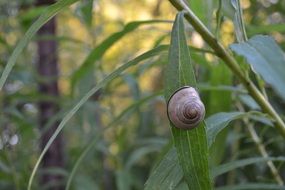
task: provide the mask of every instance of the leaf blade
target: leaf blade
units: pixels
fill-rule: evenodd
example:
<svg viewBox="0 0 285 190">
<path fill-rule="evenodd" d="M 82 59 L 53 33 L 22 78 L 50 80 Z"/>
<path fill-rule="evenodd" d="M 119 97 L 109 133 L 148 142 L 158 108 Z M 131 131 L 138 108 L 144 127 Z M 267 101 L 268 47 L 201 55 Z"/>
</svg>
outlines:
<svg viewBox="0 0 285 190">
<path fill-rule="evenodd" d="M 65 7 L 69 6 L 79 0 L 61 0 L 48 7 L 42 14 L 32 25 L 21 39 L 17 45 L 16 46 L 5 67 L 0 79 L 0 89 L 1 91 L 9 75 L 13 68 L 16 63 L 17 59 L 23 50 L 26 45 L 30 42 L 32 38 L 41 27 Z"/>
<path fill-rule="evenodd" d="M 59 124 L 57 128 L 45 146 L 38 159 L 34 167 L 28 183 L 28 190 L 30 190 L 32 185 L 33 180 L 36 172 L 43 157 L 55 139 L 67 123 L 83 105 L 90 97 L 109 82 L 118 76 L 124 71 L 128 68 L 132 66 L 137 64 L 145 59 L 158 55 L 161 52 L 166 50 L 166 46 L 160 46 L 158 47 L 153 49 L 141 55 L 121 66 L 111 73 L 97 84 L 97 85 L 87 92 L 73 108 L 69 111 L 67 113 Z"/>
<path fill-rule="evenodd" d="M 211 174 L 212 174 L 213 177 L 216 177 L 227 172 L 235 169 L 238 168 L 252 164 L 261 162 L 272 161 L 285 161 L 285 157 L 258 157 L 254 158 L 249 158 L 235 161 L 224 164 L 217 167 L 213 169 Z"/>
<path fill-rule="evenodd" d="M 120 31 L 116 32 L 112 34 L 98 45 L 97 47 L 93 49 L 85 59 L 80 67 L 72 74 L 71 78 L 72 88 L 78 80 L 86 73 L 89 72 L 95 62 L 101 59 L 107 50 L 124 36 L 138 28 L 139 26 L 157 23 L 170 23 L 170 21 L 160 20 L 147 20 L 143 21 L 137 21 L 131 22 L 125 25 L 125 27 Z"/>
<path fill-rule="evenodd" d="M 187 131 L 179 129 L 171 125 L 171 128 L 176 149 L 178 154 L 178 158 L 181 166 L 183 170 L 185 179 L 190 189 L 211 189 L 211 182 L 209 174 L 208 165 L 208 154 L 206 134 L 205 128 L 203 122 L 199 126 L 191 130 L 187 130 Z M 171 43 L 169 53 L 169 63 L 166 69 L 166 76 L 165 80 L 166 84 L 165 91 L 165 97 L 167 101 L 175 91 L 181 87 L 186 85 L 196 87 L 196 81 L 194 73 L 190 59 L 189 50 L 186 41 L 184 30 L 183 13 L 179 13 L 176 17 L 173 27 L 171 37 Z"/>
<path fill-rule="evenodd" d="M 284 53 L 274 40 L 274 39 L 268 36 L 258 35 L 253 37 L 249 40 L 243 43 L 233 44 L 230 47 L 234 52 L 246 58 L 248 63 L 253 67 L 254 71 L 258 73 L 267 83 L 271 85 L 275 92 L 284 100 L 285 94 L 285 72 L 284 68 L 285 64 L 285 58 Z"/>
</svg>

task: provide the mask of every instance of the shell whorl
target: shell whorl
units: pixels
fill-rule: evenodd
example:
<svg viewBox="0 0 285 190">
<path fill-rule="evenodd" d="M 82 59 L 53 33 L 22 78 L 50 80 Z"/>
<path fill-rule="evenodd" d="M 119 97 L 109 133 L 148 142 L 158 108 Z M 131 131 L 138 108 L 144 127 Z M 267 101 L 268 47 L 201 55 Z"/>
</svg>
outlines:
<svg viewBox="0 0 285 190">
<path fill-rule="evenodd" d="M 177 90 L 171 97 L 168 102 L 167 109 L 167 111 L 169 119 L 175 127 L 182 129 L 190 129 L 194 128 L 204 119 L 205 113 L 205 109 L 204 105 L 200 99 L 199 95 L 196 90 L 192 87 L 188 86 L 186 86 Z"/>
</svg>

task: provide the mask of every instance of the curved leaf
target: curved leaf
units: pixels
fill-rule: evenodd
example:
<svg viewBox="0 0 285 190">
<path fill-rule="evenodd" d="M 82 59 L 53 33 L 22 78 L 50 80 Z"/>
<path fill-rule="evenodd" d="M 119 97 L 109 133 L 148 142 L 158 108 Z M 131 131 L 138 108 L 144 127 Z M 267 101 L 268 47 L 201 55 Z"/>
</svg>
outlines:
<svg viewBox="0 0 285 190">
<path fill-rule="evenodd" d="M 162 189 L 175 190 L 182 179 L 183 177 L 183 172 L 178 160 L 177 153 L 175 148 L 171 148 L 164 157 L 161 161 L 152 172 L 145 185 L 145 190 L 153 190 Z"/>
<path fill-rule="evenodd" d="M 65 116 L 60 123 L 58 127 L 45 146 L 38 159 L 30 177 L 28 187 L 29 190 L 31 189 L 32 182 L 34 178 L 36 172 L 43 157 L 55 139 L 66 124 L 82 106 L 90 97 L 109 82 L 118 76 L 124 71 L 128 68 L 135 65 L 144 60 L 151 57 L 158 55 L 161 51 L 165 51 L 166 50 L 164 46 L 160 46 L 158 47 L 153 49 L 141 55 L 121 66 L 111 73 L 101 81 L 94 87 L 83 96 L 80 100 Z"/>
<path fill-rule="evenodd" d="M 93 65 L 93 63 L 101 59 L 102 57 L 109 48 L 127 34 L 133 31 L 142 25 L 158 23 L 171 23 L 171 21 L 161 20 L 147 20 L 143 21 L 136 21 L 128 23 L 122 30 L 111 35 L 103 41 L 95 48 L 91 51 L 80 67 L 74 72 L 71 78 L 72 84 L 73 87 L 77 80 L 81 78 L 85 73 L 89 72 Z"/>
<path fill-rule="evenodd" d="M 250 184 L 245 184 L 237 185 L 227 186 L 216 188 L 216 190 L 284 190 L 284 186 L 282 186 L 274 184 L 258 183 L 248 183 Z"/>
<path fill-rule="evenodd" d="M 276 43 L 272 37 L 259 35 L 253 37 L 248 41 L 243 43 L 233 44 L 230 46 L 233 51 L 242 56 L 246 58 L 248 63 L 253 67 L 254 71 L 261 75 L 264 80 L 273 87 L 279 96 L 285 100 L 285 58 L 284 53 L 280 47 Z"/>
<path fill-rule="evenodd" d="M 229 123 L 233 120 L 238 119 L 242 117 L 248 113 L 240 112 L 222 112 L 213 115 L 209 117 L 205 120 L 206 125 L 208 147 L 209 147 L 214 143 L 215 139 L 219 132 L 223 129 L 228 126 Z"/>
<path fill-rule="evenodd" d="M 25 47 L 29 43 L 32 38 L 41 27 L 59 12 L 64 8 L 69 6 L 79 0 L 61 0 L 56 3 L 48 7 L 41 15 L 32 25 L 21 39 L 17 45 L 16 46 L 12 54 L 9 59 L 7 64 L 5 67 L 0 79 L 0 90 L 2 90 L 3 86 L 5 83 L 7 79 L 17 60 L 17 59 Z"/>
<path fill-rule="evenodd" d="M 208 153 L 206 133 L 204 122 L 199 126 L 191 130 L 184 130 L 176 128 L 171 123 L 171 128 L 176 149 L 178 154 L 178 158 L 184 174 L 184 177 L 190 189 L 198 190 L 211 189 L 211 182 L 209 174 L 208 161 Z M 183 13 L 179 13 L 176 17 L 173 27 L 171 37 L 171 43 L 169 53 L 169 63 L 166 69 L 165 80 L 165 96 L 166 100 L 169 100 L 170 96 L 178 89 L 183 86 L 188 85 L 196 87 L 196 80 L 190 59 L 190 55 L 184 31 Z"/>
<path fill-rule="evenodd" d="M 213 169 L 211 173 L 213 177 L 216 177 L 220 175 L 235 169 L 238 168 L 246 166 L 252 164 L 261 162 L 272 161 L 285 161 L 285 157 L 269 157 L 265 158 L 261 157 L 256 157 L 258 158 L 249 158 L 241 160 L 239 160 L 231 162 L 218 166 L 217 167 Z"/>
<path fill-rule="evenodd" d="M 94 138 L 83 151 L 77 159 L 74 164 L 70 174 L 67 180 L 66 188 L 64 189 L 69 190 L 73 179 L 79 166 L 85 157 L 94 147 L 99 139 L 100 136 L 104 134 L 104 132 L 112 127 L 117 123 L 126 115 L 132 110 L 153 98 L 159 95 L 161 95 L 161 92 L 154 94 L 144 98 L 128 107 L 123 111 L 107 126 L 97 134 Z"/>
</svg>

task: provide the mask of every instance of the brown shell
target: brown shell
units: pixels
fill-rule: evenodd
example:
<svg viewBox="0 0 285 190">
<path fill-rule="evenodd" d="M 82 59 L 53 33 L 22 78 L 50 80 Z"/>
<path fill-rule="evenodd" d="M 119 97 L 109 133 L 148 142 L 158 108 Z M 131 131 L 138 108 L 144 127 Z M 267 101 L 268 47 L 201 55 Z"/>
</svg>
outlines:
<svg viewBox="0 0 285 190">
<path fill-rule="evenodd" d="M 204 118 L 205 114 L 205 109 L 204 105 L 200 99 L 199 95 L 195 89 L 195 88 L 189 86 L 185 86 L 177 90 L 171 97 L 168 102 L 167 108 L 167 112 L 169 120 L 170 120 L 175 127 L 182 129 L 192 129 L 196 127 Z"/>
</svg>

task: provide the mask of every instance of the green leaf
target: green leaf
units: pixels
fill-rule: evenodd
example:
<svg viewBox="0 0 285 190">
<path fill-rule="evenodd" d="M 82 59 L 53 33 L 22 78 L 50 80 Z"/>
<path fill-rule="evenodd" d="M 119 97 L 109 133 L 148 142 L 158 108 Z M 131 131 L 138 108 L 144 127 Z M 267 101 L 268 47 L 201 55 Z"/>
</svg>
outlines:
<svg viewBox="0 0 285 190">
<path fill-rule="evenodd" d="M 85 157 L 94 147 L 99 139 L 99 137 L 103 135 L 105 131 L 116 125 L 123 117 L 129 113 L 135 113 L 130 111 L 138 107 L 144 103 L 157 96 L 163 94 L 160 92 L 155 94 L 146 97 L 135 103 L 128 107 L 124 110 L 118 116 L 114 118 L 114 120 L 110 123 L 102 130 L 94 138 L 88 145 L 88 146 L 84 148 L 84 149 L 75 162 L 75 163 L 67 180 L 67 184 L 65 189 L 68 190 L 70 187 L 73 179 L 79 166 Z"/>
<path fill-rule="evenodd" d="M 213 113 L 222 112 L 227 112 L 231 110 L 232 100 L 232 91 L 223 92 L 223 96 L 221 96 L 221 92 L 213 90 L 208 93 L 207 92 L 208 102 L 206 102 L 207 108 L 207 113 L 208 115 L 212 115 Z M 232 83 L 232 74 L 225 64 L 221 63 L 217 63 L 219 64 L 213 64 L 210 69 L 210 79 L 209 77 L 210 83 L 213 87 L 219 85 L 226 85 L 230 86 Z M 217 139 L 213 145 L 212 145 L 210 150 L 209 148 L 210 154 L 210 158 L 211 156 L 210 163 L 212 165 L 216 165 L 220 163 L 221 162 L 226 149 L 226 143 L 225 143 L 227 136 L 228 132 L 228 128 L 219 133 Z M 208 138 L 208 133 L 207 136 Z"/>
<path fill-rule="evenodd" d="M 208 153 L 206 133 L 203 121 L 199 126 L 191 130 L 182 130 L 175 127 L 171 124 L 171 128 L 174 140 L 174 143 L 178 154 L 179 162 L 183 170 L 184 177 L 188 185 L 189 189 L 193 189 L 197 190 L 202 189 L 211 189 L 211 182 L 209 174 L 208 161 Z M 178 89 L 183 86 L 187 85 L 191 86 L 196 87 L 196 81 L 194 73 L 190 59 L 190 55 L 185 36 L 184 29 L 183 17 L 183 13 L 179 13 L 176 17 L 173 27 L 171 37 L 171 43 L 169 53 L 169 63 L 166 69 L 165 78 L 165 96 L 166 100 L 169 100 L 170 96 Z"/>
<path fill-rule="evenodd" d="M 228 126 L 229 123 L 233 120 L 238 119 L 242 117 L 248 113 L 240 112 L 220 112 L 222 113 L 218 113 L 211 116 L 205 120 L 207 133 L 207 137 L 208 147 L 209 147 L 214 143 L 215 139 L 219 132 L 223 129 Z"/>
<path fill-rule="evenodd" d="M 166 190 L 168 186 L 172 188 L 169 189 L 176 189 L 178 184 L 182 181 L 183 176 L 183 172 L 181 166 L 177 163 L 178 161 L 177 153 L 173 147 L 168 152 L 158 165 L 155 168 L 149 177 L 146 183 L 145 190 L 159 189 L 159 187 L 165 187 Z M 248 113 L 242 112 L 232 112 L 230 113 L 219 113 L 211 116 L 205 120 L 207 132 L 208 148 L 212 145 L 218 133 L 223 129 L 233 120 L 238 119 L 245 116 L 257 115 L 257 113 L 247 112 Z M 169 166 L 174 166 L 169 169 L 165 170 Z"/>
<path fill-rule="evenodd" d="M 242 14 L 242 9 L 240 4 L 240 0 L 231 0 L 231 3 L 233 7 L 235 10 L 234 18 L 234 22 L 236 37 L 238 42 L 243 42 L 247 40 L 247 38 L 244 25 Z"/>
<path fill-rule="evenodd" d="M 20 13 L 19 15 L 19 19 L 23 22 L 27 22 L 31 21 L 41 15 L 43 11 L 46 11 L 44 10 L 48 7 L 44 6 L 36 6 L 38 7 L 34 7 L 31 9 L 27 9 L 29 10 Z"/>
<path fill-rule="evenodd" d="M 249 107 L 251 110 L 261 110 L 260 106 L 259 106 L 256 102 L 250 95 L 246 94 L 239 94 L 238 97 L 242 103 Z"/>
<path fill-rule="evenodd" d="M 130 155 L 127 160 L 125 165 L 126 169 L 129 169 L 144 156 L 151 153 L 156 152 L 158 152 L 162 148 L 160 144 L 159 146 L 157 145 L 152 144 L 150 145 L 136 148 Z"/>
<path fill-rule="evenodd" d="M 38 159 L 30 177 L 28 186 L 28 190 L 30 190 L 32 185 L 33 180 L 36 172 L 43 157 L 55 139 L 63 128 L 67 123 L 89 98 L 101 88 L 103 87 L 109 82 L 118 76 L 124 71 L 130 67 L 133 66 L 146 59 L 157 55 L 161 52 L 166 50 L 165 46 L 160 46 L 147 52 L 126 63 L 115 70 L 102 80 L 94 87 L 83 96 L 80 100 L 64 117 L 60 123 L 58 127 L 45 146 Z"/>
<path fill-rule="evenodd" d="M 276 43 L 273 38 L 268 36 L 258 35 L 252 38 L 248 41 L 243 43 L 235 44 L 230 46 L 233 51 L 242 56 L 246 58 L 248 63 L 252 66 L 254 71 L 258 73 L 267 83 L 271 85 L 278 95 L 285 100 L 285 58 L 284 53 L 281 49 Z"/>
<path fill-rule="evenodd" d="M 272 123 L 263 113 L 255 111 L 250 111 L 252 112 L 221 112 L 213 115 L 209 117 L 205 120 L 206 125 L 208 148 L 210 148 L 215 141 L 215 140 L 217 136 L 222 130 L 228 126 L 231 121 L 245 117 L 245 116 L 253 120 L 258 121 L 267 125 L 273 126 L 272 125 Z"/>
<path fill-rule="evenodd" d="M 81 1 L 78 7 L 78 9 L 79 15 L 88 27 L 91 27 L 92 26 L 93 14 L 92 16 L 93 6 L 93 0 L 85 0 Z"/>
<path fill-rule="evenodd" d="M 145 190 L 153 190 L 162 189 L 175 190 L 182 179 L 183 177 L 183 172 L 178 160 L 177 153 L 175 148 L 171 148 L 166 154 L 159 164 L 156 167 L 152 172 L 147 181 L 145 185 Z"/>
<path fill-rule="evenodd" d="M 133 177 L 128 170 L 119 170 L 117 171 L 116 172 L 116 183 L 118 190 L 130 190 L 131 188 L 131 184 L 132 184 L 134 180 Z"/>
<path fill-rule="evenodd" d="M 72 87 L 74 87 L 74 86 L 79 79 L 84 75 L 89 72 L 95 62 L 101 59 L 107 50 L 114 44 L 127 34 L 133 31 L 140 26 L 143 25 L 158 23 L 171 23 L 170 21 L 160 20 L 148 20 L 144 21 L 137 21 L 128 23 L 122 30 L 111 35 L 103 41 L 95 48 L 91 51 L 80 67 L 74 72 L 71 78 L 72 83 Z"/>
<path fill-rule="evenodd" d="M 189 5 L 190 9 L 194 11 L 194 12 L 198 17 L 201 21 L 207 25 L 210 23 L 208 18 L 211 17 L 210 12 L 213 12 L 208 10 L 210 9 L 212 4 L 207 0 L 188 0 Z"/>
<path fill-rule="evenodd" d="M 285 26 L 282 22 L 282 24 L 278 24 L 262 25 L 264 26 L 260 25 L 256 26 L 257 25 L 251 25 L 246 27 L 248 31 L 248 32 L 250 35 L 254 35 L 263 33 L 263 34 L 265 33 L 278 32 L 282 33 L 285 32 Z"/>
<path fill-rule="evenodd" d="M 225 0 L 227 1 L 222 0 L 222 8 L 224 15 L 231 19 L 234 19 L 235 13 L 235 9 L 232 4 L 230 0 Z"/>
<path fill-rule="evenodd" d="M 216 190 L 284 190 L 284 186 L 282 186 L 274 184 L 258 183 L 249 183 L 247 184 L 233 185 L 229 186 L 225 186 L 216 188 Z"/>
<path fill-rule="evenodd" d="M 213 169 L 211 173 L 213 177 L 216 177 L 220 175 L 235 169 L 246 166 L 252 164 L 261 162 L 272 161 L 285 161 L 285 157 L 267 157 L 265 158 L 261 157 L 258 157 L 254 158 L 249 158 L 241 160 L 239 160 L 231 162 L 218 166 L 217 167 Z"/>
<path fill-rule="evenodd" d="M 2 90 L 3 86 L 5 83 L 19 56 L 25 47 L 29 43 L 32 38 L 41 27 L 64 8 L 69 6 L 79 0 L 61 0 L 56 3 L 48 7 L 41 15 L 33 24 L 24 35 L 16 46 L 12 54 L 9 59 L 7 64 L 5 67 L 0 79 L 0 90 Z"/>
</svg>

